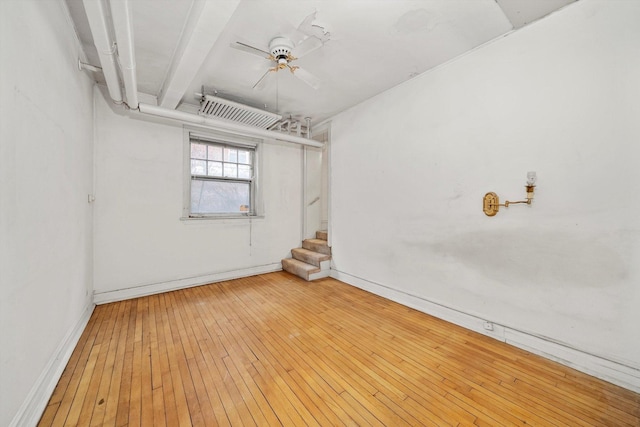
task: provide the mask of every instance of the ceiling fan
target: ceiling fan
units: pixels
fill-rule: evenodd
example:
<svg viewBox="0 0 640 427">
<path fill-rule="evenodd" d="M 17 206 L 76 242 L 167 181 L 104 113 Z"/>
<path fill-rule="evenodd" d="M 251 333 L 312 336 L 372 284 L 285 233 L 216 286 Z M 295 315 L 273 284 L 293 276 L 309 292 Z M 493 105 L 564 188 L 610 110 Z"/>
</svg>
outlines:
<svg viewBox="0 0 640 427">
<path fill-rule="evenodd" d="M 313 74 L 291 63 L 323 46 L 323 41 L 317 37 L 307 35 L 301 42 L 296 45 L 290 38 L 283 36 L 279 36 L 272 39 L 269 44 L 268 51 L 241 41 L 237 41 L 231 44 L 233 48 L 257 55 L 272 62 L 274 66 L 267 69 L 260 79 L 253 85 L 253 89 L 258 88 L 270 73 L 274 73 L 282 70 L 287 69 L 296 77 L 313 88 L 318 89 L 320 85 L 320 80 Z"/>
</svg>

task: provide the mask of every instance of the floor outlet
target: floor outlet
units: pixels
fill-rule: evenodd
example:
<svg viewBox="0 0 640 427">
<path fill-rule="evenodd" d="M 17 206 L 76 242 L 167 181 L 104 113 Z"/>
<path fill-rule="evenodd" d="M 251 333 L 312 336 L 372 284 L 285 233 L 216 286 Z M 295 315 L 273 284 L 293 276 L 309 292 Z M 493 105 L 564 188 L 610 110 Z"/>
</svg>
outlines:
<svg viewBox="0 0 640 427">
<path fill-rule="evenodd" d="M 485 321 L 483 324 L 483 328 L 486 330 L 491 331 L 493 331 L 494 327 L 493 323 Z"/>
</svg>

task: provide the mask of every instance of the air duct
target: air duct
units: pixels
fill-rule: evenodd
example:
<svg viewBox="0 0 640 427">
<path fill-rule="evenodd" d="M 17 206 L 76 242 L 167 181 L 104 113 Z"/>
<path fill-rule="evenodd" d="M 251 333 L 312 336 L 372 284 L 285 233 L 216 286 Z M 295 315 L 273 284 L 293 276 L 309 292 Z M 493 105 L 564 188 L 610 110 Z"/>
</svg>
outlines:
<svg viewBox="0 0 640 427">
<path fill-rule="evenodd" d="M 255 108 L 214 96 L 208 95 L 203 95 L 200 109 L 198 113 L 204 116 L 211 116 L 265 129 L 269 128 L 275 123 L 282 119 L 281 115 L 275 114 L 270 112 Z"/>
<path fill-rule="evenodd" d="M 139 109 L 140 113 L 169 119 L 177 120 L 182 122 L 202 125 L 216 130 L 230 132 L 240 135 L 278 140 L 282 141 L 295 143 L 303 145 L 322 148 L 324 144 L 313 140 L 297 136 L 276 132 L 223 120 L 205 117 L 202 116 L 164 108 L 147 104 L 139 103 Z"/>
</svg>

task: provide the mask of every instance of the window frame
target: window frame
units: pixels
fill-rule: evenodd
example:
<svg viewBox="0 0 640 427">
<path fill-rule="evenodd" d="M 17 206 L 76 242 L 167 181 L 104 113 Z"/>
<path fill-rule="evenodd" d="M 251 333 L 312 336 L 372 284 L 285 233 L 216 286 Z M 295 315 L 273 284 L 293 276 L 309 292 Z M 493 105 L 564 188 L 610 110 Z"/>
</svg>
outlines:
<svg viewBox="0 0 640 427">
<path fill-rule="evenodd" d="M 219 132 L 189 128 L 185 127 L 184 136 L 183 165 L 183 172 L 184 188 L 182 220 L 225 219 L 237 219 L 263 217 L 260 207 L 262 203 L 260 180 L 261 160 L 261 148 L 263 141 L 259 139 Z M 191 174 L 191 143 L 215 144 L 225 147 L 251 150 L 253 175 L 250 180 L 238 178 L 224 177 L 215 177 Z M 246 212 L 222 213 L 191 213 L 191 190 L 193 177 L 198 177 L 204 181 L 208 180 L 222 182 L 250 182 L 250 209 Z"/>
</svg>

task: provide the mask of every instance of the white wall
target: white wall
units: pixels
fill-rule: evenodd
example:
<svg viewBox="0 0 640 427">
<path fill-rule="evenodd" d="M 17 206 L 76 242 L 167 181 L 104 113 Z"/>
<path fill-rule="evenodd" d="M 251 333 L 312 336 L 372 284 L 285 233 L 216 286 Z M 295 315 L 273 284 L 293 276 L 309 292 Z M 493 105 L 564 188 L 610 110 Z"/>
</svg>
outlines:
<svg viewBox="0 0 640 427">
<path fill-rule="evenodd" d="M 97 93 L 96 144 L 95 262 L 94 284 L 97 303 L 260 272 L 281 269 L 280 260 L 288 256 L 291 248 L 300 246 L 301 234 L 302 146 L 275 142 L 262 144 L 262 185 L 264 202 L 264 218 L 253 219 L 203 220 L 181 221 L 183 200 L 183 153 L 184 135 L 182 126 L 149 122 L 119 115 Z"/>
<path fill-rule="evenodd" d="M 484 319 L 497 323 L 493 336 L 509 341 L 507 335 L 521 334 L 560 344 L 565 363 L 579 365 L 578 355 L 593 355 L 623 364 L 612 368 L 626 371 L 627 385 L 640 391 L 640 198 L 640 44 L 640 2 L 582 0 L 541 21 L 420 76 L 337 116 L 332 123 L 331 219 L 335 277 L 425 309 L 457 316 L 469 327 L 480 329 Z M 533 206 L 519 205 L 501 209 L 497 217 L 489 218 L 482 213 L 482 195 L 495 190 L 503 201 L 524 199 L 526 172 L 537 170 L 538 184 Z"/>
<path fill-rule="evenodd" d="M 0 425 L 6 426 L 12 423 L 28 425 L 36 421 L 58 378 L 68 355 L 91 310 L 92 213 L 86 197 L 92 190 L 92 81 L 77 68 L 78 44 L 63 1 L 0 1 L 0 94 Z"/>
</svg>

